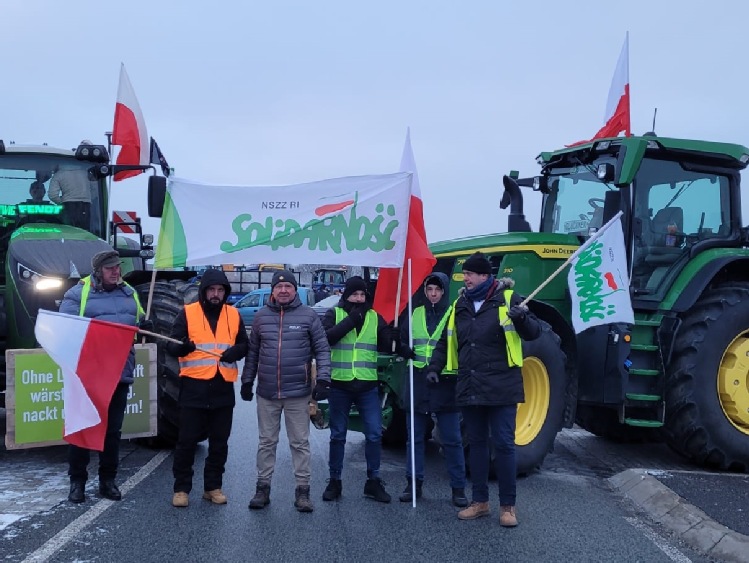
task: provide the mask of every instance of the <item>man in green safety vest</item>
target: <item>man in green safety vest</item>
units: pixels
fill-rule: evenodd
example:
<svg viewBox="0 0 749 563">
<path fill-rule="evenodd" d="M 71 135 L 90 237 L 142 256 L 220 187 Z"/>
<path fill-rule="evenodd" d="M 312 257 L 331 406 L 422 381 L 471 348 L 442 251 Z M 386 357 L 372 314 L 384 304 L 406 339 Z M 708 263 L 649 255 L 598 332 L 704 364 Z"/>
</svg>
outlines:
<svg viewBox="0 0 749 563">
<path fill-rule="evenodd" d="M 407 486 L 399 498 L 401 502 L 413 502 L 413 475 L 416 479 L 415 488 L 417 498 L 421 498 L 424 475 L 425 436 L 432 413 L 435 415 L 452 491 L 452 504 L 458 507 L 467 507 L 468 503 L 465 493 L 465 464 L 460 425 L 460 413 L 455 400 L 457 374 L 456 370 L 443 370 L 441 374 L 431 373 L 431 379 L 427 378 L 427 367 L 435 347 L 445 329 L 452 310 L 446 290 L 449 286 L 448 276 L 440 272 L 434 272 L 426 278 L 424 285 L 425 304 L 414 308 L 410 321 L 413 349 L 409 348 L 409 322 L 406 318 L 401 326 L 401 349 L 404 356 L 411 360 L 413 367 L 413 388 L 414 416 L 412 421 L 409 408 L 407 412 L 408 442 L 406 469 Z M 414 469 L 411 463 L 411 426 L 412 422 L 414 439 Z M 406 380 L 404 394 L 406 402 L 410 404 L 410 384 Z"/>
<path fill-rule="evenodd" d="M 342 297 L 337 306 L 328 310 L 322 320 L 331 349 L 331 381 L 329 398 L 330 441 L 329 462 L 330 479 L 323 495 L 324 502 L 338 499 L 342 492 L 342 472 L 349 413 L 352 405 L 356 405 L 364 427 L 367 476 L 363 496 L 388 504 L 391 500 L 379 476 L 381 457 L 382 417 L 379 393 L 377 368 L 378 350 L 387 353 L 392 352 L 394 333 L 381 316 L 372 309 L 366 282 L 359 275 L 347 279 Z"/>
<path fill-rule="evenodd" d="M 494 447 L 500 506 L 500 526 L 511 527 L 518 525 L 515 512 L 516 496 L 516 476 L 515 431 L 517 403 L 525 402 L 521 369 L 523 358 L 521 340 L 533 340 L 541 335 L 541 324 L 526 307 L 521 306 L 522 298 L 511 290 L 515 282 L 507 278 L 494 279 L 490 262 L 482 253 L 476 252 L 463 263 L 463 272 L 465 288 L 454 304 L 447 325 L 429 363 L 427 377 L 437 377 L 445 369 L 457 369 L 456 402 L 461 409 L 467 435 L 472 486 L 472 504 L 457 514 L 463 521 L 490 515 L 488 488 L 489 460 L 489 439 Z"/>
</svg>

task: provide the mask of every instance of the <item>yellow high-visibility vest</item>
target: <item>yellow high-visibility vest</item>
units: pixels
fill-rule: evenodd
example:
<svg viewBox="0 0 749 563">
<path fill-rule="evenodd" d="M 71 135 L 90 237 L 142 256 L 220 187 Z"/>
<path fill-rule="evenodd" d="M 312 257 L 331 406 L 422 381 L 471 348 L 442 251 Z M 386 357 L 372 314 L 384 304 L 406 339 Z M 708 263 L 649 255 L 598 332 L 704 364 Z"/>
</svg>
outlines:
<svg viewBox="0 0 749 563">
<path fill-rule="evenodd" d="M 337 343 L 331 347 L 331 379 L 341 381 L 350 381 L 354 379 L 369 381 L 377 380 L 377 339 L 378 317 L 376 312 L 370 309 L 366 314 L 362 328 L 357 335 L 356 330 L 352 330 L 348 333 Z M 341 307 L 335 307 L 336 325 L 348 315 Z"/>
</svg>

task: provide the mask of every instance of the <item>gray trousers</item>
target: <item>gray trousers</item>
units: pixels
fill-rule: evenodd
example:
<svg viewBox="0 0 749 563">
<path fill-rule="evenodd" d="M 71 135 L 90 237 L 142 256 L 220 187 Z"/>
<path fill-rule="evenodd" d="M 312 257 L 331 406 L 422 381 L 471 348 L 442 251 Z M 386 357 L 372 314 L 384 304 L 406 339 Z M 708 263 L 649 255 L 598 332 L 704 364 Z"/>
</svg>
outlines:
<svg viewBox="0 0 749 563">
<path fill-rule="evenodd" d="M 257 467 L 258 481 L 270 483 L 276 462 L 276 451 L 279 438 L 282 411 L 289 443 L 297 486 L 308 486 L 310 481 L 310 461 L 311 455 L 309 441 L 310 424 L 309 411 L 309 405 L 310 396 L 282 399 L 266 399 L 257 395 L 257 411 L 259 438 L 257 457 Z"/>
</svg>

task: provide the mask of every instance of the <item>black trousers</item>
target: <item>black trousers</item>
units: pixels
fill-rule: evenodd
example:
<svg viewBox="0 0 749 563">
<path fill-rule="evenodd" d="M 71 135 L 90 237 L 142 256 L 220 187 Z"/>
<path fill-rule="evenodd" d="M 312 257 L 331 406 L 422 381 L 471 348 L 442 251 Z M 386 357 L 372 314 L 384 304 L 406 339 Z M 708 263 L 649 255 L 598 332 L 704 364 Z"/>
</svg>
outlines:
<svg viewBox="0 0 749 563">
<path fill-rule="evenodd" d="M 87 202 L 72 201 L 63 203 L 64 222 L 69 225 L 89 230 L 91 229 L 91 204 Z"/>
<path fill-rule="evenodd" d="M 121 430 L 125 414 L 129 384 L 120 382 L 115 389 L 108 411 L 108 420 L 103 452 L 99 452 L 99 468 L 98 473 L 99 481 L 114 480 L 116 476 L 119 462 L 119 450 L 121 438 Z M 68 454 L 69 468 L 68 472 L 71 482 L 75 481 L 84 482 L 88 479 L 87 467 L 89 463 L 91 450 L 72 445 L 70 445 Z"/>
<path fill-rule="evenodd" d="M 214 490 L 222 488 L 222 479 L 228 454 L 228 441 L 231 430 L 233 418 L 233 406 L 229 406 L 210 409 L 187 407 L 183 406 L 180 410 L 179 435 L 174 454 L 173 466 L 174 486 L 174 492 L 190 492 L 192 488 L 193 467 L 196 449 L 198 442 L 208 437 L 208 455 L 205 461 L 204 472 L 204 491 Z"/>
</svg>

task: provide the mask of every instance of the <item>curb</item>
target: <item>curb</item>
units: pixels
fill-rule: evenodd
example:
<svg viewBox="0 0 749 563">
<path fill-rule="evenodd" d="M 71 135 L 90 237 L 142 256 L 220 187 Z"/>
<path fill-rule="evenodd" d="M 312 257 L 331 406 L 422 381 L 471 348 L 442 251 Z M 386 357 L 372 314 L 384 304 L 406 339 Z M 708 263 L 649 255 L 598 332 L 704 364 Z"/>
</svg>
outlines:
<svg viewBox="0 0 749 563">
<path fill-rule="evenodd" d="M 609 478 L 608 482 L 624 496 L 646 511 L 653 520 L 672 531 L 693 548 L 709 556 L 728 562 L 749 563 L 749 536 L 736 532 L 714 521 L 700 509 L 690 504 L 653 476 L 651 471 L 644 469 L 628 469 Z"/>
</svg>

